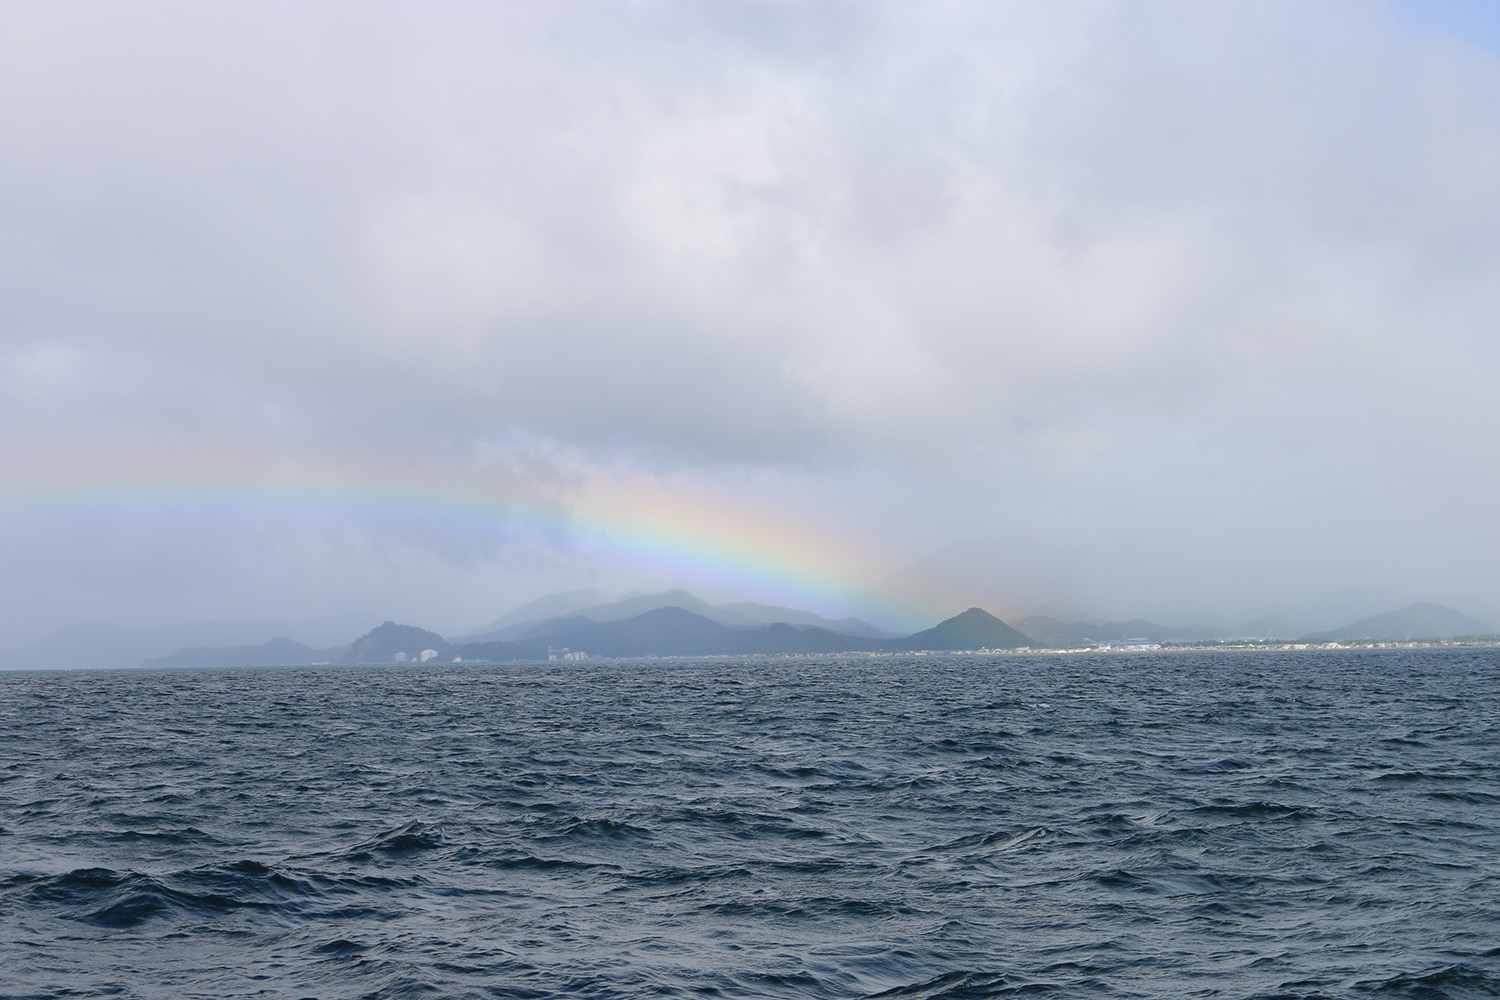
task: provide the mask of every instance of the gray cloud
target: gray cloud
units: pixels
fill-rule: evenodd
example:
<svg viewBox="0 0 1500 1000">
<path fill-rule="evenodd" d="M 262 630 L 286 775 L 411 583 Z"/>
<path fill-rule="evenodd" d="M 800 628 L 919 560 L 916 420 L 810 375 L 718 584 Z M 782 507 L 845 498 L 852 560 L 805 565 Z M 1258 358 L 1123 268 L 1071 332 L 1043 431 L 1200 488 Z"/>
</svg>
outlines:
<svg viewBox="0 0 1500 1000">
<path fill-rule="evenodd" d="M 1500 313 L 1499 66 L 1485 39 L 1444 34 L 1372 5 L 905 5 L 374 5 L 49 5 L 8 8 L 0 37 L 0 407 L 7 590 L 20 594 L 0 632 L 99 616 L 149 621 L 367 603 L 453 629 L 558 582 L 629 582 L 629 568 L 599 569 L 569 536 L 569 508 L 599 475 L 744 494 L 863 537 L 871 562 L 893 572 L 937 552 L 987 553 L 982 559 L 935 557 L 954 599 L 1073 602 L 1127 614 L 1229 616 L 1325 605 L 1355 585 L 1395 600 L 1473 595 L 1500 604 L 1488 570 L 1500 545 L 1484 500 L 1494 496 Z M 243 484 L 424 483 L 435 496 L 484 487 L 546 509 L 548 528 L 366 510 L 216 509 L 202 525 L 145 522 L 107 497 L 120 483 L 215 475 Z M 57 486 L 93 478 L 104 498 L 70 515 Z"/>
</svg>

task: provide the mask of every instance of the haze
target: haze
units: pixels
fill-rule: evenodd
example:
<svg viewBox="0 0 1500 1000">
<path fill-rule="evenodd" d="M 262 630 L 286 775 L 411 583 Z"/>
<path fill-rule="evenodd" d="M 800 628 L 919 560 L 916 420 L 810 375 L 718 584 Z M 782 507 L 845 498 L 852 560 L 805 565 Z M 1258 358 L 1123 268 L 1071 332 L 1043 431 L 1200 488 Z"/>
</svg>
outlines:
<svg viewBox="0 0 1500 1000">
<path fill-rule="evenodd" d="M 1223 622 L 1276 613 L 1322 627 L 1421 599 L 1482 611 L 1500 606 L 1500 392 L 1500 27 L 1491 5 L 1330 3 L 1095 3 L 5 4 L 0 20 L 0 641 L 11 645 L 84 620 L 147 627 L 200 619 L 389 618 L 456 633 L 551 590 L 685 586 L 711 599 L 762 600 L 915 629 L 974 604 L 996 610 L 1061 607 L 1104 616 Z"/>
</svg>

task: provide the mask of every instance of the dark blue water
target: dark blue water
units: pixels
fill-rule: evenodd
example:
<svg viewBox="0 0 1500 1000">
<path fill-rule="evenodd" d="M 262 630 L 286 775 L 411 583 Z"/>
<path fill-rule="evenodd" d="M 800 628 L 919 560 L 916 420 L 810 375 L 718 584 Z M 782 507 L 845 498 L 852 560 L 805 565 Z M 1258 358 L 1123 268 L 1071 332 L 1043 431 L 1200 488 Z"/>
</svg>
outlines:
<svg viewBox="0 0 1500 1000">
<path fill-rule="evenodd" d="M 1043 997 L 1500 997 L 1500 650 L 896 660 L 0 674 L 0 997 L 934 998 Z"/>
</svg>

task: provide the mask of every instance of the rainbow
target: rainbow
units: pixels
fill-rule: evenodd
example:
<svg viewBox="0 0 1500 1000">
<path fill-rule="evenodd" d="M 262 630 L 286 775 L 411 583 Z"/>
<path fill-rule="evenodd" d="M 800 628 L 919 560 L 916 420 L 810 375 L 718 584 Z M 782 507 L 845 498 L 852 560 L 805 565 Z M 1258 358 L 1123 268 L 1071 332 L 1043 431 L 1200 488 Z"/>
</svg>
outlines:
<svg viewBox="0 0 1500 1000">
<path fill-rule="evenodd" d="M 589 550 L 622 566 L 648 567 L 662 579 L 711 581 L 725 590 L 751 594 L 780 595 L 785 599 L 825 607 L 845 605 L 869 580 L 868 559 L 858 546 L 826 527 L 816 527 L 798 518 L 700 488 L 690 490 L 654 482 L 629 480 L 595 486 L 582 495 L 573 509 Z"/>
<path fill-rule="evenodd" d="M 67 526 L 93 519 L 145 526 L 292 522 L 313 528 L 355 526 L 479 549 L 518 544 L 551 550 L 629 575 L 830 612 L 846 612 L 858 602 L 869 604 L 871 581 L 879 576 L 866 548 L 840 531 L 718 488 L 635 474 L 595 472 L 557 481 L 491 468 L 464 474 L 419 464 L 367 463 L 322 471 L 270 458 L 220 455 L 95 462 L 85 476 L 77 467 L 37 469 L 23 482 L 0 483 L 0 519 Z M 897 614 L 925 618 L 905 597 Z"/>
</svg>

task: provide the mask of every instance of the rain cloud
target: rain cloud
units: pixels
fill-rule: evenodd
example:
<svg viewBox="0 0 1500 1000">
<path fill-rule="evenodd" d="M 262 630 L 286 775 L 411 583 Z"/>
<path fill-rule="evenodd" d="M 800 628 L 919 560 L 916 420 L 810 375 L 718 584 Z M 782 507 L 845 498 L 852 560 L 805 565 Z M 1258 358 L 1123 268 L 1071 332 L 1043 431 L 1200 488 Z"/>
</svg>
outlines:
<svg viewBox="0 0 1500 1000">
<path fill-rule="evenodd" d="M 191 619 L 364 612 L 459 631 L 551 589 L 682 585 L 731 598 L 780 601 L 788 595 L 600 560 L 568 527 L 580 498 L 618 481 L 763 507 L 863 551 L 863 579 L 815 610 L 882 614 L 905 626 L 976 603 L 1226 623 L 1275 612 L 1318 624 L 1423 599 L 1498 607 L 1500 377 L 1500 30 L 1400 4 L 766 3 L 10 5 L 0 17 L 0 566 L 7 597 L 0 637 L 15 643 L 76 620 L 158 625 Z M 451 496 L 505 496 L 493 523 L 451 516 Z"/>
</svg>

